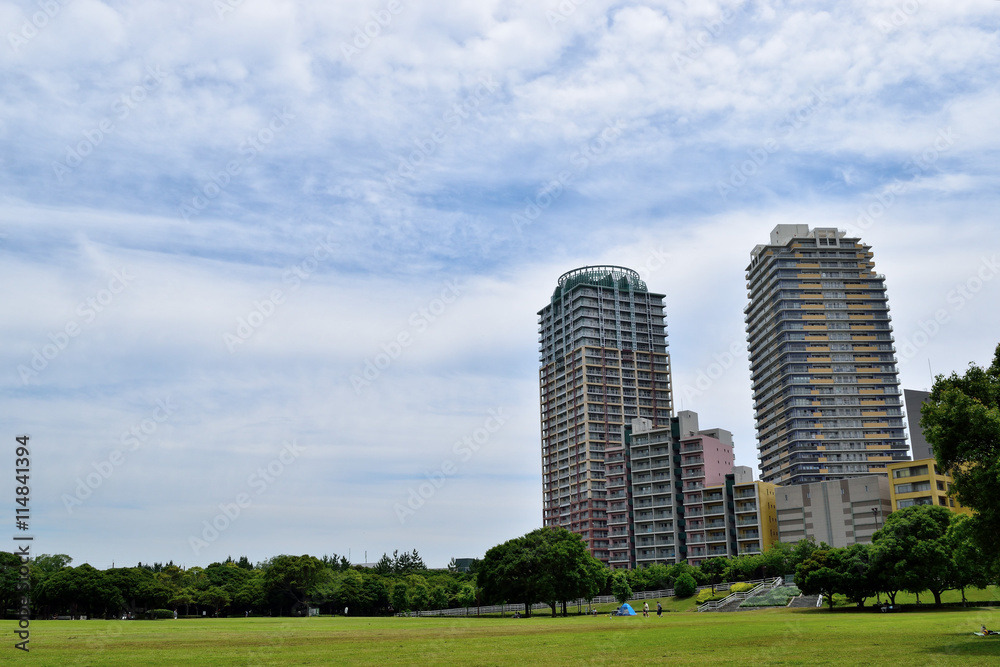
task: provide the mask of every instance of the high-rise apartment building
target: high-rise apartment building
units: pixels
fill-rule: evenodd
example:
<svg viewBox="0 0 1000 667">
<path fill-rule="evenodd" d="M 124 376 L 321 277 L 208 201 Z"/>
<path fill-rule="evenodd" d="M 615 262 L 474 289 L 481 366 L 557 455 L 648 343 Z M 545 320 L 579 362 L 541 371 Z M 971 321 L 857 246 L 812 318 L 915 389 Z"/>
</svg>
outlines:
<svg viewBox="0 0 1000 667">
<path fill-rule="evenodd" d="M 778 225 L 771 233 L 770 244 L 754 247 L 746 274 L 749 304 L 745 310 L 757 431 L 759 465 L 762 480 L 782 485 L 810 483 L 869 475 L 886 475 L 886 464 L 909 459 L 904 431 L 899 387 L 884 277 L 875 272 L 871 247 L 835 228 L 810 228 L 806 225 Z"/>
<path fill-rule="evenodd" d="M 651 292 L 635 271 L 617 266 L 588 266 L 562 275 L 548 305 L 539 312 L 540 358 L 540 385 L 544 526 L 561 526 L 582 535 L 594 556 L 606 562 L 610 556 L 606 470 L 608 450 L 622 450 L 625 424 L 641 416 L 656 426 L 669 424 L 673 413 L 670 362 L 667 350 L 663 295 Z"/>
<path fill-rule="evenodd" d="M 627 428 L 624 446 L 609 449 L 607 466 L 608 518 L 611 544 L 608 562 L 613 569 L 643 567 L 656 563 L 674 563 L 688 558 L 687 541 L 691 524 L 700 525 L 701 520 L 685 522 L 686 503 L 690 497 L 700 499 L 705 486 L 722 484 L 733 469 L 733 447 L 731 434 L 723 429 L 699 430 L 697 413 L 682 410 L 665 425 L 656 427 L 647 419 L 634 419 Z"/>
</svg>

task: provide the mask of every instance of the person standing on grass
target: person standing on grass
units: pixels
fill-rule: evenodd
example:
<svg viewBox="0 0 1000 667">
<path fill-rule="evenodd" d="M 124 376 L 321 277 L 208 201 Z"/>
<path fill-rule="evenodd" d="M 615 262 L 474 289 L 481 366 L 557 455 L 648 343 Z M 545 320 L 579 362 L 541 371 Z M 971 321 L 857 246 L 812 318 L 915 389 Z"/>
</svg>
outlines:
<svg viewBox="0 0 1000 667">
<path fill-rule="evenodd" d="M 643 611 L 643 616 L 648 618 L 649 608 L 648 602 L 644 602 Z"/>
<path fill-rule="evenodd" d="M 662 616 L 662 607 L 661 603 L 657 600 L 657 616 L 660 617 Z"/>
</svg>

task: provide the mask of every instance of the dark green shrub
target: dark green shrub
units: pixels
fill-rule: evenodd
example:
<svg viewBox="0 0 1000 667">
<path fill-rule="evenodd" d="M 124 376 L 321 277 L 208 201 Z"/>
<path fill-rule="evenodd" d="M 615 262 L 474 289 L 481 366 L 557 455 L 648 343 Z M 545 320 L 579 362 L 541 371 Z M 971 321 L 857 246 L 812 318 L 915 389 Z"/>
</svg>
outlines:
<svg viewBox="0 0 1000 667">
<path fill-rule="evenodd" d="M 674 593 L 676 597 L 690 597 L 696 592 L 697 584 L 693 576 L 688 573 L 682 573 L 676 580 L 674 586 Z"/>
</svg>

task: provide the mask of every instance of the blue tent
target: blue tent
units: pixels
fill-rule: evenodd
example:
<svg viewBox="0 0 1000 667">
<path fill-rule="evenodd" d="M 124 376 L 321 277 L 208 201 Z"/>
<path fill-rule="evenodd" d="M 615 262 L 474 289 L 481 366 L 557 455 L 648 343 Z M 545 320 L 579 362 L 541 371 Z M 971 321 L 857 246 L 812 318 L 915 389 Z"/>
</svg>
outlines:
<svg viewBox="0 0 1000 667">
<path fill-rule="evenodd" d="M 617 615 L 624 616 L 634 616 L 637 614 L 632 607 L 627 603 L 623 603 L 619 609 Z"/>
</svg>

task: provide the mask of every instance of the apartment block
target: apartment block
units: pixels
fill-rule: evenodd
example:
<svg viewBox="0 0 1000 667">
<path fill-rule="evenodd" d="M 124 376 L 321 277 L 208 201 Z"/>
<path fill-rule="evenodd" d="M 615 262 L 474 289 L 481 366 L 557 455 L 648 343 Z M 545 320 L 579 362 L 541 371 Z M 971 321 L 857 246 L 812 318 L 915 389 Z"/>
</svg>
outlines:
<svg viewBox="0 0 1000 667">
<path fill-rule="evenodd" d="M 749 480 L 740 483 L 737 479 L 732 486 L 731 494 L 734 500 L 734 510 L 736 533 L 736 547 L 734 552 L 739 555 L 763 553 L 773 544 L 779 541 L 776 498 L 776 485 L 765 482 Z M 747 467 L 744 479 L 749 478 L 750 472 Z"/>
<path fill-rule="evenodd" d="M 611 541 L 608 512 L 609 465 L 617 482 L 629 477 L 629 452 L 624 447 L 624 428 L 632 419 L 645 418 L 657 427 L 668 426 L 673 415 L 672 392 L 662 294 L 652 293 L 634 270 L 615 266 L 586 266 L 561 275 L 549 303 L 539 313 L 541 438 L 543 478 L 543 523 L 547 526 L 561 526 L 582 535 L 594 557 L 606 562 L 610 559 Z M 618 504 L 631 502 L 631 485 L 626 484 Z"/>
<path fill-rule="evenodd" d="M 775 491 L 779 541 L 793 543 L 805 538 L 813 538 L 817 543 L 824 542 L 831 547 L 845 547 L 857 543 L 870 543 L 873 533 L 882 527 L 885 518 L 892 508 L 888 477 L 878 475 L 807 484 L 777 487 Z"/>
<path fill-rule="evenodd" d="M 917 505 L 937 505 L 947 507 L 955 512 L 971 515 L 971 510 L 958 503 L 949 493 L 953 481 L 950 475 L 938 470 L 935 458 L 925 458 L 920 460 L 889 465 L 891 508 L 895 510 Z"/>
<path fill-rule="evenodd" d="M 771 232 L 769 244 L 755 246 L 746 273 L 749 302 L 745 314 L 757 432 L 760 479 L 780 485 L 806 484 L 864 476 L 887 476 L 887 464 L 909 459 L 884 276 L 875 272 L 872 249 L 859 238 L 833 228 L 811 228 L 807 225 L 779 225 Z"/>
</svg>

